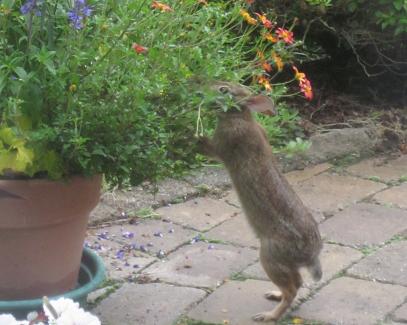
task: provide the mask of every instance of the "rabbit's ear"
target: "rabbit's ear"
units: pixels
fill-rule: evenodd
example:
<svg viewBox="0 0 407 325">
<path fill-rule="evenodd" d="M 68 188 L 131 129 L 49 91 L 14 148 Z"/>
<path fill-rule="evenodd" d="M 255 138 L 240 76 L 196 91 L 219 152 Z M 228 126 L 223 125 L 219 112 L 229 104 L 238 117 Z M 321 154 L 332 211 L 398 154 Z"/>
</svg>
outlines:
<svg viewBox="0 0 407 325">
<path fill-rule="evenodd" d="M 250 109 L 250 111 L 264 114 L 269 115 L 276 115 L 277 113 L 273 100 L 267 96 L 263 95 L 255 95 L 250 97 L 244 101 L 244 106 L 249 109 Z"/>
</svg>

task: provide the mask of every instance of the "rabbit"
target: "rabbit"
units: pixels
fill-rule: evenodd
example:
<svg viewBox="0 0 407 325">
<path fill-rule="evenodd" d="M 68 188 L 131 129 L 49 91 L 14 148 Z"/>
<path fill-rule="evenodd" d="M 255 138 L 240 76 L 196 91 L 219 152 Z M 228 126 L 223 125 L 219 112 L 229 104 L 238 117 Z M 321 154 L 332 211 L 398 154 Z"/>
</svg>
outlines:
<svg viewBox="0 0 407 325">
<path fill-rule="evenodd" d="M 212 88 L 222 94 L 231 96 L 236 106 L 224 112 L 219 110 L 217 125 L 213 138 L 201 137 L 198 142 L 202 153 L 221 160 L 224 164 L 231 178 L 248 221 L 260 240 L 260 261 L 269 278 L 280 290 L 264 294 L 267 299 L 281 301 L 272 311 L 265 311 L 253 316 L 254 321 L 277 321 L 291 305 L 302 283 L 302 278 L 299 272 L 300 267 L 307 267 L 315 281 L 321 280 L 322 272 L 319 257 L 322 247 L 322 243 L 317 223 L 308 209 L 297 195 L 279 170 L 265 131 L 254 119 L 251 112 L 256 112 L 275 115 L 276 111 L 272 100 L 264 95 L 254 95 L 246 86 L 224 82 L 216 82 Z"/>
</svg>

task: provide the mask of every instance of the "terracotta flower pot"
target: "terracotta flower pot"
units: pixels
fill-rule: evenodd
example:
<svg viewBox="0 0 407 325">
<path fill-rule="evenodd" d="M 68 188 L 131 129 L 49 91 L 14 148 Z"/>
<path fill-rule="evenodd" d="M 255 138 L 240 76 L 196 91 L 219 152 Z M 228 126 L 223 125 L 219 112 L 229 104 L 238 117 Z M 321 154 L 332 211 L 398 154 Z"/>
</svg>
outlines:
<svg viewBox="0 0 407 325">
<path fill-rule="evenodd" d="M 10 300 L 29 299 L 60 294 L 74 288 L 77 282 L 78 275 L 89 214 L 97 204 L 100 196 L 101 176 L 96 176 L 92 178 L 74 177 L 66 181 L 57 182 L 46 180 L 0 180 L 0 300 Z"/>
</svg>

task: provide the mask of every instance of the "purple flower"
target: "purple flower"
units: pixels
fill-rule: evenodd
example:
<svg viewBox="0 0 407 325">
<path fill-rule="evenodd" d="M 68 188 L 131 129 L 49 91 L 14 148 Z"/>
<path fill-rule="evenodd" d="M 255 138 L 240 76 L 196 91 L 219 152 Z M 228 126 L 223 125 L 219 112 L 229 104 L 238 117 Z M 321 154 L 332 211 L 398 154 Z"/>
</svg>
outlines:
<svg viewBox="0 0 407 325">
<path fill-rule="evenodd" d="M 124 258 L 124 254 L 125 254 L 124 250 L 120 249 L 120 250 L 116 252 L 116 258 L 122 260 Z"/>
<path fill-rule="evenodd" d="M 176 231 L 172 228 L 167 232 L 170 233 L 174 233 Z"/>
<path fill-rule="evenodd" d="M 163 238 L 163 236 L 162 232 L 157 232 L 153 234 L 155 235 L 153 236 Z"/>
<path fill-rule="evenodd" d="M 129 239 L 134 238 L 134 234 L 133 232 L 125 231 L 123 232 L 122 233 L 122 237 L 127 238 Z"/>
<path fill-rule="evenodd" d="M 26 15 L 32 12 L 37 5 L 37 0 L 28 0 L 21 6 L 20 11 L 23 15 Z"/>
<path fill-rule="evenodd" d="M 107 231 L 103 231 L 105 232 L 99 233 L 97 235 L 98 239 L 101 240 L 105 240 L 109 239 L 109 235 L 108 237 L 109 232 Z"/>
<path fill-rule="evenodd" d="M 212 244 L 211 244 L 209 245 L 208 246 L 208 250 L 211 250 L 215 248 L 216 247 Z"/>
<path fill-rule="evenodd" d="M 193 244 L 202 240 L 202 239 L 201 235 L 198 235 L 194 237 L 190 242 L 190 244 Z"/>
<path fill-rule="evenodd" d="M 84 15 L 84 16 L 89 17 L 90 17 L 93 11 L 93 9 L 88 6 L 85 6 L 82 11 Z M 121 217 L 126 217 L 126 214 L 124 213 L 120 214 L 123 216 Z"/>
<path fill-rule="evenodd" d="M 74 4 L 74 8 L 72 10 L 68 11 L 68 19 L 70 20 L 72 27 L 78 30 L 83 28 L 84 26 L 84 22 L 85 18 L 90 16 L 91 15 L 93 10 L 88 6 L 86 5 L 86 1 L 84 0 L 75 0 Z"/>
</svg>

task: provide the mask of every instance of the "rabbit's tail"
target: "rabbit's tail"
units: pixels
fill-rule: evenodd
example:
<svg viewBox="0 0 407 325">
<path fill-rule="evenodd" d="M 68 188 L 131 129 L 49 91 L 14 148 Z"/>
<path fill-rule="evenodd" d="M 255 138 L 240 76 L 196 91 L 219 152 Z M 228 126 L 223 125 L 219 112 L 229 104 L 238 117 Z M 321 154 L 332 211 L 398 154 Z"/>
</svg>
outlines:
<svg viewBox="0 0 407 325">
<path fill-rule="evenodd" d="M 323 274 L 319 257 L 316 257 L 313 261 L 307 268 L 311 275 L 314 281 L 318 281 L 322 278 L 322 274 Z"/>
</svg>

